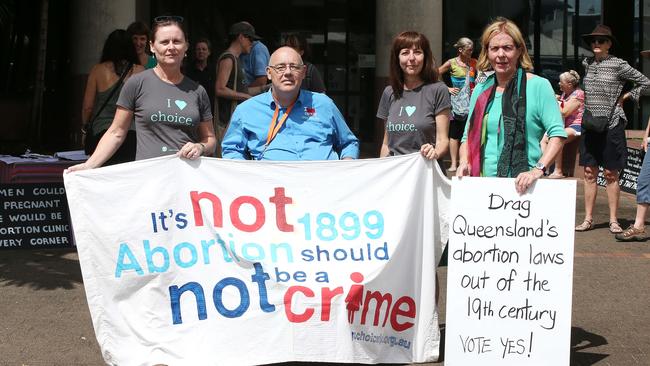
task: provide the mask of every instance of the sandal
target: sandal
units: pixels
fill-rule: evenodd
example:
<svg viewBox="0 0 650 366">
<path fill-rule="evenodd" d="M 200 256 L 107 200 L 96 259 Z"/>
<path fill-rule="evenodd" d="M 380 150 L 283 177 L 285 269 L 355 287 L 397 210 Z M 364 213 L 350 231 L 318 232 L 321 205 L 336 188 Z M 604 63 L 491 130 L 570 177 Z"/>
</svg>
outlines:
<svg viewBox="0 0 650 366">
<path fill-rule="evenodd" d="M 645 241 L 646 237 L 645 228 L 641 229 L 634 227 L 634 225 L 630 225 L 626 230 L 621 233 L 615 235 L 615 238 L 619 241 L 627 242 L 634 241 Z"/>
<path fill-rule="evenodd" d="M 553 173 L 547 176 L 547 178 L 552 179 L 562 179 L 567 177 L 560 173 L 553 172 Z"/>
<path fill-rule="evenodd" d="M 575 231 L 582 232 L 587 231 L 593 229 L 593 219 L 585 219 L 581 224 L 575 227 Z"/>
<path fill-rule="evenodd" d="M 456 172 L 457 168 L 456 167 L 452 167 L 446 170 L 449 172 Z"/>
<path fill-rule="evenodd" d="M 609 229 L 610 233 L 614 234 L 618 234 L 623 233 L 623 230 L 619 223 L 616 221 L 614 221 L 609 223 Z"/>
</svg>

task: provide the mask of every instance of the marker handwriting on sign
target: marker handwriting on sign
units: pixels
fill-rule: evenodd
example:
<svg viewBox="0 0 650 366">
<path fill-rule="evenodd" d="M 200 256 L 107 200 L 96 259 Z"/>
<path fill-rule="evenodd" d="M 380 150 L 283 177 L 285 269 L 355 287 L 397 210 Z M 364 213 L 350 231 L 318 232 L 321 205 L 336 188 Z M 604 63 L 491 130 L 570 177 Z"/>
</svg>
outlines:
<svg viewBox="0 0 650 366">
<path fill-rule="evenodd" d="M 530 332 L 530 339 L 516 338 L 504 337 L 500 337 L 500 341 L 502 348 L 502 358 L 506 358 L 507 356 L 518 355 L 522 355 L 527 352 L 529 357 L 532 350 L 533 332 Z"/>
<path fill-rule="evenodd" d="M 459 335 L 461 343 L 463 348 L 463 352 L 468 353 L 474 353 L 479 354 L 488 353 L 492 351 L 491 346 L 491 340 L 492 339 L 480 336 L 476 337 L 469 337 L 471 336 L 464 337 L 461 335 Z"/>
<path fill-rule="evenodd" d="M 477 297 L 467 297 L 466 308 L 466 312 L 467 318 L 472 318 L 476 320 L 480 320 L 492 318 L 515 320 L 522 322 L 535 324 L 543 329 L 550 330 L 555 328 L 558 311 L 552 308 L 544 308 L 545 304 L 538 304 L 526 298 L 523 304 L 508 304 Z"/>
<path fill-rule="evenodd" d="M 489 204 L 488 209 L 493 210 L 503 209 L 504 210 L 511 210 L 516 211 L 521 218 L 528 218 L 530 215 L 530 200 L 506 200 L 502 196 L 493 193 L 489 195 Z"/>
<path fill-rule="evenodd" d="M 557 227 L 551 224 L 550 219 L 540 219 L 537 221 L 528 223 L 525 219 L 523 223 L 517 218 L 510 222 L 504 220 L 504 224 L 487 225 L 470 221 L 464 216 L 460 214 L 453 218 L 452 226 L 453 234 L 458 234 L 469 237 L 486 238 L 506 237 L 523 238 L 541 238 L 545 237 L 554 238 L 558 236 Z"/>
<path fill-rule="evenodd" d="M 448 279 L 447 345 L 445 359 L 454 365 L 569 365 L 567 329 L 570 324 L 571 282 L 573 255 L 573 218 L 575 189 L 559 182 L 542 181 L 537 184 L 534 191 L 519 196 L 511 187 L 506 187 L 500 179 L 478 179 L 458 182 L 452 195 L 456 202 L 450 216 L 449 262 Z"/>
</svg>

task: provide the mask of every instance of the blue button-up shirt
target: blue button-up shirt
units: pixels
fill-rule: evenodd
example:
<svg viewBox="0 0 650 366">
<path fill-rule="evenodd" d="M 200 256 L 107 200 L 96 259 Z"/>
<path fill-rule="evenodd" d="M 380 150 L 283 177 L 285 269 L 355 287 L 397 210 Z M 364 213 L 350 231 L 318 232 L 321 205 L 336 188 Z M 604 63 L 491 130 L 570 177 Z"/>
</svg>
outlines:
<svg viewBox="0 0 650 366">
<path fill-rule="evenodd" d="M 298 98 L 289 116 L 269 146 L 265 148 L 266 139 L 276 106 L 275 102 L 270 91 L 249 99 L 238 106 L 233 114 L 227 131 L 222 142 L 222 154 L 224 158 L 286 161 L 299 160 L 336 160 L 344 158 L 359 158 L 359 141 L 350 130 L 340 112 L 332 100 L 323 94 L 301 90 Z M 280 108 L 278 122 L 286 112 L 286 108 Z"/>
</svg>

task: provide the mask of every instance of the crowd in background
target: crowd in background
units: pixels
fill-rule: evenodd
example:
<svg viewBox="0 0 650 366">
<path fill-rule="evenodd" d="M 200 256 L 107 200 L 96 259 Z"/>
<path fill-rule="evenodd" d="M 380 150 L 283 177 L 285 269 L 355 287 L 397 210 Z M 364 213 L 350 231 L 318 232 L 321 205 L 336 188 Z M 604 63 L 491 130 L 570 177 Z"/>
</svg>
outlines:
<svg viewBox="0 0 650 366">
<path fill-rule="evenodd" d="M 625 61 L 612 55 L 617 41 L 608 26 L 600 25 L 582 38 L 594 54 L 583 61 L 584 75 L 570 69 L 560 75 L 558 95 L 547 79 L 532 73 L 533 67 L 522 33 L 514 22 L 504 18 L 498 18 L 486 26 L 476 49 L 471 39 L 462 36 L 454 45 L 456 56 L 440 64 L 435 61 L 427 37 L 417 31 L 405 31 L 396 36 L 391 47 L 389 84 L 382 94 L 376 116 L 384 123 L 384 135 L 379 157 L 419 152 L 426 158 L 436 160 L 442 169 L 457 175 L 512 177 L 519 192 L 524 193 L 540 178 L 562 179 L 571 174 L 563 160 L 563 146 L 580 141 L 580 165 L 584 169 L 585 217 L 575 231 L 585 231 L 594 228 L 593 210 L 597 193 L 596 179 L 599 167 L 603 169 L 609 206 L 609 229 L 620 241 L 645 239 L 644 218 L 649 201 L 646 182 L 639 182 L 640 212 L 634 225 L 624 231 L 618 221 L 619 175 L 626 163 L 627 144 L 625 136 L 626 116 L 621 106 L 629 100 L 637 104 L 642 94 L 650 94 L 650 80 Z M 201 155 L 222 157 L 225 136 L 246 136 L 247 141 L 229 141 L 238 148 L 249 142 L 251 132 L 242 121 L 231 131 L 233 117 L 242 105 L 263 117 L 263 128 L 255 133 L 266 134 L 268 119 L 273 123 L 268 133 L 306 134 L 301 141 L 259 138 L 251 148 L 257 155 L 246 150 L 235 156 L 270 159 L 265 153 L 272 145 L 286 144 L 280 148 L 291 152 L 277 155 L 289 160 L 304 160 L 309 154 L 309 141 L 322 138 L 324 132 L 330 133 L 321 145 L 331 145 L 338 159 L 343 157 L 338 149 L 342 116 L 326 93 L 325 84 L 317 68 L 309 62 L 310 48 L 303 34 L 289 34 L 284 40 L 283 58 L 292 61 L 274 64 L 270 53 L 251 23 L 243 21 L 230 25 L 225 50 L 219 55 L 214 55 L 211 41 L 203 37 L 190 43 L 181 17 L 165 16 L 155 18 L 151 32 L 145 23 L 135 22 L 126 29 L 113 31 L 107 39 L 100 61 L 90 72 L 83 104 L 82 120 L 91 158 L 79 168 L 88 168 L 175 153 L 193 160 Z M 319 131 L 304 129 L 291 115 L 294 103 L 312 103 L 316 100 L 334 109 L 331 126 Z M 265 117 L 266 106 L 256 111 L 248 100 L 269 102 L 272 117 Z M 154 113 L 162 107 L 176 109 L 188 115 Z M 282 103 L 278 100 L 285 90 L 294 100 Z M 309 118 L 311 105 L 301 106 Z M 449 86 L 443 83 L 444 74 L 449 74 Z M 648 175 L 644 162 L 643 180 Z M 168 101 L 166 106 L 159 105 L 163 99 Z M 633 85 L 624 91 L 626 83 Z"/>
</svg>

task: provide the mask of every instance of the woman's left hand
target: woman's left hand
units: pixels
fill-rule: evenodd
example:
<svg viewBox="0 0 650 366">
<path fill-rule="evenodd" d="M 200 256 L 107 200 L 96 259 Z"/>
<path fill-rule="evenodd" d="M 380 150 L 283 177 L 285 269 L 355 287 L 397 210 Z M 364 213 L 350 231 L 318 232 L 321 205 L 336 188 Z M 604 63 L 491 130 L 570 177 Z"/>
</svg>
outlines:
<svg viewBox="0 0 650 366">
<path fill-rule="evenodd" d="M 424 157 L 429 160 L 433 160 L 438 158 L 438 155 L 433 145 L 428 143 L 423 145 L 422 144 L 420 151 L 423 157 Z"/>
<path fill-rule="evenodd" d="M 515 182 L 516 189 L 519 194 L 523 194 L 532 186 L 535 181 L 543 176 L 543 171 L 535 168 L 529 171 L 521 173 L 516 177 Z"/>
<path fill-rule="evenodd" d="M 179 150 L 178 155 L 181 157 L 191 160 L 195 160 L 199 158 L 203 153 L 205 149 L 203 144 L 197 143 L 188 142 Z"/>
</svg>

